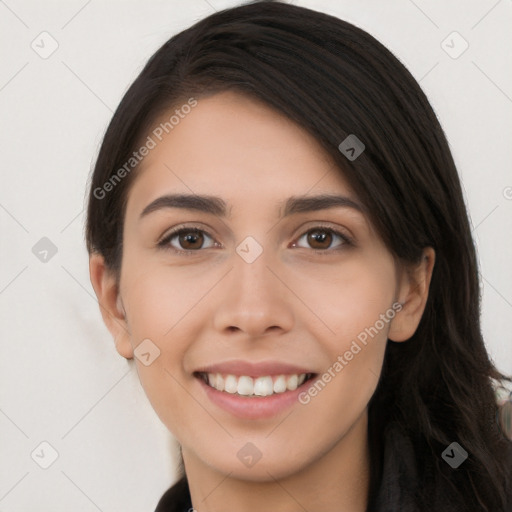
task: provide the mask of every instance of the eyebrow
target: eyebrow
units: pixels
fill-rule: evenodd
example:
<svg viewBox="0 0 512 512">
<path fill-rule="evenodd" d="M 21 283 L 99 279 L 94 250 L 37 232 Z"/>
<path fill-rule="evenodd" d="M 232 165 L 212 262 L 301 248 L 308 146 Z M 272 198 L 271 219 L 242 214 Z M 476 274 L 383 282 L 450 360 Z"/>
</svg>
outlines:
<svg viewBox="0 0 512 512">
<path fill-rule="evenodd" d="M 174 208 L 187 209 L 212 214 L 224 218 L 228 216 L 228 210 L 226 202 L 222 199 L 216 196 L 189 194 L 172 194 L 159 197 L 146 206 L 140 215 L 140 219 L 155 211 L 163 209 Z M 359 203 L 348 197 L 344 196 L 328 194 L 323 194 L 314 196 L 291 196 L 286 200 L 279 203 L 280 212 L 284 204 L 284 210 L 280 215 L 280 219 L 295 214 L 339 207 L 350 208 L 361 213 L 365 213 L 365 208 Z"/>
</svg>

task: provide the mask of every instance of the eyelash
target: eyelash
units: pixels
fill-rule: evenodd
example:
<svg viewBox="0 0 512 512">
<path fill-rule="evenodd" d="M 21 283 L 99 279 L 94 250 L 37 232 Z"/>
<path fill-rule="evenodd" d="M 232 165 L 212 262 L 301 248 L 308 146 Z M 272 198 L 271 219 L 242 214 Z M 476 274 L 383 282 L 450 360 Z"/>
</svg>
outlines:
<svg viewBox="0 0 512 512">
<path fill-rule="evenodd" d="M 157 243 L 157 247 L 182 255 L 190 255 L 194 253 L 196 254 L 201 251 L 201 249 L 195 250 L 177 249 L 171 246 L 169 243 L 176 235 L 180 235 L 182 233 L 202 233 L 213 239 L 213 237 L 205 230 L 195 227 L 178 227 L 167 234 L 161 241 Z M 353 240 L 345 234 L 333 228 L 326 226 L 320 224 L 309 229 L 300 235 L 298 239 L 311 232 L 317 230 L 332 233 L 342 238 L 343 244 L 333 249 L 310 249 L 316 254 L 320 254 L 324 256 L 333 251 L 341 250 L 346 246 L 350 246 L 354 245 Z"/>
</svg>

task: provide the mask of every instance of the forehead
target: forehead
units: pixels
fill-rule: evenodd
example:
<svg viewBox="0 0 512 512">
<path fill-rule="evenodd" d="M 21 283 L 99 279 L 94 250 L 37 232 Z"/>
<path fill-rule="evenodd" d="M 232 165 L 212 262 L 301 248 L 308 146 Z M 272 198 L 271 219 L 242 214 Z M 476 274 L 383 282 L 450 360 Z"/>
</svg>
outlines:
<svg viewBox="0 0 512 512">
<path fill-rule="evenodd" d="M 224 197 L 229 204 L 254 201 L 263 207 L 263 202 L 276 203 L 286 197 L 310 194 L 337 193 L 356 199 L 352 191 L 331 158 L 314 137 L 298 125 L 261 102 L 235 92 L 227 91 L 197 101 L 196 106 L 173 118 L 175 124 L 165 124 L 180 106 L 176 106 L 156 120 L 155 127 L 166 126 L 168 133 L 164 130 L 160 140 L 150 133 L 155 145 L 144 158 L 136 171 L 137 175 L 129 193 L 128 209 L 135 207 L 140 211 L 150 202 L 162 194 L 174 192 L 205 194 Z"/>
</svg>

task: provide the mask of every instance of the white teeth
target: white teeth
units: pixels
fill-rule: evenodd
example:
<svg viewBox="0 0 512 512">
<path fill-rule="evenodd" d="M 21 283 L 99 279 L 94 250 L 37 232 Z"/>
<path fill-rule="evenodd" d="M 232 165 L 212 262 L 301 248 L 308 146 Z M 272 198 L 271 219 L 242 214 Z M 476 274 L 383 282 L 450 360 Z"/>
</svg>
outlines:
<svg viewBox="0 0 512 512">
<path fill-rule="evenodd" d="M 253 379 L 250 377 L 245 376 L 241 376 L 238 380 L 237 393 L 243 395 L 249 395 L 253 394 L 253 390 L 254 386 L 253 383 Z"/>
<path fill-rule="evenodd" d="M 213 386 L 214 387 L 217 389 L 222 390 L 224 390 L 224 385 L 225 387 L 223 376 L 219 373 L 217 373 L 216 376 L 215 382 Z"/>
<path fill-rule="evenodd" d="M 273 392 L 276 393 L 281 393 L 286 391 L 287 387 L 287 381 L 284 375 L 280 375 L 275 381 L 273 384 Z"/>
<path fill-rule="evenodd" d="M 287 388 L 290 390 L 295 390 L 298 386 L 298 377 L 297 375 L 293 375 L 289 377 L 287 383 Z"/>
<path fill-rule="evenodd" d="M 227 375 L 225 379 L 225 381 L 224 385 L 225 389 L 224 390 L 229 393 L 236 393 L 237 391 L 238 384 L 237 379 L 234 375 Z"/>
<path fill-rule="evenodd" d="M 269 396 L 273 394 L 282 393 L 295 390 L 299 386 L 305 381 L 308 374 L 278 375 L 275 379 L 271 376 L 263 376 L 254 379 L 248 376 L 223 375 L 219 373 L 214 374 L 213 373 L 204 374 L 210 386 L 220 391 L 224 391 L 233 394 L 238 394 L 244 396 Z"/>
<path fill-rule="evenodd" d="M 260 396 L 267 396 L 273 394 L 274 390 L 273 389 L 273 384 L 272 377 L 268 376 L 263 377 L 259 377 L 255 379 L 254 384 L 254 389 L 253 394 Z"/>
</svg>

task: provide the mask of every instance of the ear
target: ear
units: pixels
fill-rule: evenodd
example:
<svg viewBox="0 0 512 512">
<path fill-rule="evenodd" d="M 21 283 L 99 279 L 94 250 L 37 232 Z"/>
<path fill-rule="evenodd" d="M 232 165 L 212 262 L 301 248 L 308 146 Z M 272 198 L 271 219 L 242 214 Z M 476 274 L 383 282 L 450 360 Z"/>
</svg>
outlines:
<svg viewBox="0 0 512 512">
<path fill-rule="evenodd" d="M 424 249 L 421 261 L 415 266 L 402 269 L 398 287 L 398 292 L 399 301 L 402 305 L 402 309 L 398 311 L 390 323 L 390 328 L 388 332 L 388 339 L 395 342 L 401 342 L 410 339 L 416 331 L 422 317 L 428 297 L 429 287 L 435 261 L 435 252 L 433 248 L 429 247 Z"/>
<path fill-rule="evenodd" d="M 106 267 L 103 256 L 96 254 L 91 254 L 89 260 L 89 269 L 91 282 L 98 300 L 103 320 L 114 339 L 116 348 L 119 354 L 128 359 L 133 359 L 133 348 L 131 344 L 131 338 L 125 312 L 120 294 L 117 279 L 112 271 Z"/>
</svg>

